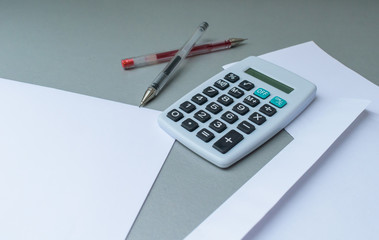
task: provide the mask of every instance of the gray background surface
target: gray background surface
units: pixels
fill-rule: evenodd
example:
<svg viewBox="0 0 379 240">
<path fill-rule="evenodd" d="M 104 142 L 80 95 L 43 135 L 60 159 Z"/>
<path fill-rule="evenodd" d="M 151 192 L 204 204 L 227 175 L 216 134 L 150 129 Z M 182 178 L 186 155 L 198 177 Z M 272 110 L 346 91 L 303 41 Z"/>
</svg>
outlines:
<svg viewBox="0 0 379 240">
<path fill-rule="evenodd" d="M 312 40 L 332 56 L 368 79 L 378 84 L 379 1 L 375 0 L 339 0 L 303 1 L 297 0 L 273 1 L 179 0 L 101 1 L 71 0 L 67 1 L 47 0 L 24 1 L 12 0 L 0 0 L 0 77 L 69 91 L 138 106 L 146 87 L 165 65 L 163 64 L 127 71 L 121 69 L 120 62 L 122 58 L 178 48 L 187 40 L 200 22 L 207 21 L 210 25 L 201 42 L 216 41 L 234 37 L 249 38 L 246 44 L 232 50 L 218 52 L 189 59 L 186 65 L 158 96 L 146 107 L 162 111 L 177 99 L 202 82 L 221 70 L 222 65 L 253 55 L 258 55 Z M 185 236 L 266 163 L 293 138 L 283 131 L 265 145 L 228 170 L 218 169 L 195 155 L 180 144 L 175 144 L 131 232 L 128 239 L 180 239 Z"/>
</svg>

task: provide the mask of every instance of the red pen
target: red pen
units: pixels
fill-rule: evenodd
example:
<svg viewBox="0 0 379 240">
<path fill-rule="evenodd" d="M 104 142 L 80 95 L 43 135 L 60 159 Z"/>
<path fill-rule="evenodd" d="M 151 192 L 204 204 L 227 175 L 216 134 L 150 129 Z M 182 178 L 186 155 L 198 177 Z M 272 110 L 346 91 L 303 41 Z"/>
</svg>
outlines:
<svg viewBox="0 0 379 240">
<path fill-rule="evenodd" d="M 141 56 L 123 59 L 121 61 L 122 66 L 125 70 L 129 69 L 165 62 L 169 61 L 176 54 L 178 50 L 174 50 L 170 51 L 158 53 L 155 53 Z M 190 52 L 187 57 L 198 55 L 231 48 L 238 45 L 242 42 L 246 40 L 241 38 L 231 38 L 224 41 L 194 46 Z"/>
</svg>

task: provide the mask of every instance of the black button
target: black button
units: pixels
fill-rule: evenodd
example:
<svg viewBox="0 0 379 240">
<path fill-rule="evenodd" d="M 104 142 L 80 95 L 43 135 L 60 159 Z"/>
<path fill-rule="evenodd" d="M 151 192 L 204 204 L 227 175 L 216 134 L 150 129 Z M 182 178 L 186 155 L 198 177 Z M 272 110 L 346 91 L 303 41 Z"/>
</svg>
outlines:
<svg viewBox="0 0 379 240">
<path fill-rule="evenodd" d="M 215 120 L 211 123 L 210 123 L 209 127 L 213 129 L 214 130 L 219 133 L 223 131 L 227 128 L 226 124 L 218 120 Z"/>
<path fill-rule="evenodd" d="M 238 86 L 244 89 L 245 90 L 249 91 L 250 90 L 254 88 L 255 87 L 254 84 L 246 80 L 243 80 Z"/>
<path fill-rule="evenodd" d="M 214 114 L 216 114 L 223 110 L 222 106 L 221 106 L 218 104 L 214 102 L 211 103 L 206 106 L 206 108 L 207 110 Z"/>
<path fill-rule="evenodd" d="M 186 112 L 187 113 L 189 113 L 196 109 L 196 106 L 188 101 L 185 101 L 185 102 L 181 104 L 179 108 Z"/>
<path fill-rule="evenodd" d="M 236 87 L 234 87 L 230 89 L 228 93 L 232 96 L 236 98 L 239 98 L 244 95 L 244 92 L 240 89 Z"/>
<path fill-rule="evenodd" d="M 273 116 L 277 111 L 276 110 L 273 106 L 266 104 L 265 104 L 258 110 L 261 112 L 269 116 Z"/>
<path fill-rule="evenodd" d="M 167 117 L 176 122 L 183 118 L 183 114 L 179 111 L 175 109 L 171 110 L 171 111 L 167 113 Z"/>
<path fill-rule="evenodd" d="M 220 89 L 220 90 L 224 90 L 229 87 L 229 83 L 221 79 L 217 80 L 214 84 L 214 86 Z"/>
<path fill-rule="evenodd" d="M 233 83 L 234 83 L 240 79 L 239 76 L 233 73 L 229 73 L 223 78 L 225 79 Z"/>
<path fill-rule="evenodd" d="M 205 89 L 203 91 L 204 94 L 210 97 L 214 97 L 215 96 L 219 93 L 218 90 L 217 90 L 214 88 L 210 86 Z"/>
<path fill-rule="evenodd" d="M 266 118 L 262 115 L 257 112 L 255 112 L 249 117 L 249 121 L 250 120 L 258 125 L 259 125 L 263 124 L 266 120 Z"/>
<path fill-rule="evenodd" d="M 196 112 L 194 116 L 195 118 L 201 122 L 203 122 L 203 123 L 207 121 L 211 118 L 210 114 L 209 114 L 206 112 L 202 110 L 201 110 L 197 112 Z"/>
<path fill-rule="evenodd" d="M 193 120 L 189 118 L 187 119 L 184 121 L 182 121 L 184 122 L 180 125 L 189 131 L 191 132 L 195 130 L 199 126 L 198 123 L 197 123 Z"/>
<path fill-rule="evenodd" d="M 214 134 L 210 131 L 204 128 L 205 129 L 203 129 L 198 132 L 196 136 L 198 137 L 205 142 L 208 142 L 214 138 Z"/>
<path fill-rule="evenodd" d="M 193 96 L 191 100 L 199 105 L 201 105 L 205 103 L 206 101 L 207 103 L 207 98 L 204 96 L 200 94 L 195 94 L 197 95 Z"/>
<path fill-rule="evenodd" d="M 233 112 L 234 111 L 240 114 L 241 115 L 245 115 L 248 111 L 249 113 L 249 108 L 246 106 L 240 103 L 236 104 L 233 108 Z"/>
<path fill-rule="evenodd" d="M 250 95 L 246 97 L 243 102 L 247 104 L 252 107 L 256 107 L 260 102 L 260 100 Z"/>
<path fill-rule="evenodd" d="M 245 133 L 248 134 L 252 133 L 255 129 L 254 125 L 253 125 L 250 123 L 246 121 L 243 121 L 236 127 Z"/>
<path fill-rule="evenodd" d="M 231 130 L 225 135 L 216 142 L 214 143 L 213 147 L 222 153 L 226 153 L 230 150 L 245 138 L 241 134 L 234 130 Z"/>
<path fill-rule="evenodd" d="M 225 112 L 221 117 L 222 119 L 231 124 L 232 124 L 238 120 L 238 116 L 235 114 L 229 111 Z"/>
<path fill-rule="evenodd" d="M 220 96 L 217 100 L 217 101 L 226 106 L 228 106 L 233 103 L 234 100 L 229 96 L 224 94 L 225 95 Z"/>
</svg>

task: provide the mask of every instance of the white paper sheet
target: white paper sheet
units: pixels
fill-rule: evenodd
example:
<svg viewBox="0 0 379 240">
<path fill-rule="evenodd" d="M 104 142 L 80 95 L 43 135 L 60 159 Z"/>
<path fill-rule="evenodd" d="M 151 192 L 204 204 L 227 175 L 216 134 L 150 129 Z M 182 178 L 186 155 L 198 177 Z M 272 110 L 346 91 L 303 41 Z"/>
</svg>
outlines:
<svg viewBox="0 0 379 240">
<path fill-rule="evenodd" d="M 319 66 L 314 76 L 331 75 L 324 80 L 320 79 L 319 88 L 324 89 L 323 93 L 338 97 L 344 96 L 366 98 L 372 101 L 365 112 L 360 116 L 353 129 L 349 129 L 337 143 L 323 156 L 321 161 L 309 175 L 305 176 L 285 200 L 280 202 L 278 207 L 247 235 L 245 239 L 289 239 L 293 240 L 300 239 L 316 240 L 321 239 L 342 239 L 346 240 L 365 239 L 379 239 L 379 231 L 377 224 L 379 217 L 379 194 L 377 190 L 379 183 L 379 150 L 378 146 L 379 126 L 379 87 L 373 84 L 358 74 L 344 66 L 321 50 L 314 43 L 310 42 L 276 52 L 271 56 L 267 55 L 271 60 L 293 70 L 296 69 L 298 74 L 305 75 L 307 71 L 304 67 L 308 64 Z M 291 57 L 296 56 L 298 63 Z"/>
<path fill-rule="evenodd" d="M 319 49 L 314 43 L 312 42 L 264 55 L 263 58 L 282 66 L 314 82 L 318 87 L 317 98 L 307 110 L 286 129 L 296 138 L 288 146 L 273 159 L 187 237 L 187 239 L 215 239 L 219 238 L 230 239 L 240 239 L 264 217 L 268 212 L 298 180 L 319 158 L 339 136 L 363 110 L 369 102 L 364 100 L 344 99 L 339 97 L 360 97 L 367 98 L 373 101 L 368 109 L 375 112 L 377 109 L 378 97 L 377 87 L 342 65 Z M 276 229 L 270 228 L 265 232 L 268 239 L 283 239 L 282 234 L 272 234 Z M 379 155 L 377 148 L 370 148 L 368 159 Z M 351 91 L 344 91 L 351 82 L 353 84 L 351 88 L 352 92 L 363 91 L 358 94 L 351 95 Z M 253 229 L 246 238 L 255 237 Z M 281 221 L 281 226 L 286 229 L 287 221 Z M 357 149 L 363 143 L 355 142 L 357 146 L 349 149 Z M 373 142 L 375 134 L 371 134 L 369 141 Z M 292 206 L 292 211 L 297 213 L 296 207 Z M 288 239 L 295 239 L 290 233 Z M 308 230 L 314 226 L 308 226 Z M 307 201 L 307 206 L 311 207 Z M 295 229 L 300 229 L 297 225 Z"/>
<path fill-rule="evenodd" d="M 323 51 L 313 42 L 309 42 L 298 45 L 263 55 L 260 57 L 296 73 L 304 78 L 309 79 L 317 85 L 317 99 L 321 99 L 327 101 L 339 98 L 345 98 L 368 99 L 374 103 L 368 106 L 367 110 L 372 112 L 379 113 L 379 88 L 375 85 L 358 74 L 347 68 L 336 60 Z M 311 106 L 307 114 L 304 114 L 289 125 L 286 129 L 292 136 L 296 137 L 299 131 L 302 131 L 302 127 L 306 125 L 309 118 L 317 117 L 318 113 L 324 106 L 323 102 L 319 103 L 316 100 Z"/>
<path fill-rule="evenodd" d="M 174 141 L 157 126 L 156 119 L 159 112 L 68 92 L 8 80 L 0 79 L 0 189 L 1 193 L 0 204 L 0 239 L 72 240 L 77 239 L 124 239 L 131 227 Z"/>
</svg>

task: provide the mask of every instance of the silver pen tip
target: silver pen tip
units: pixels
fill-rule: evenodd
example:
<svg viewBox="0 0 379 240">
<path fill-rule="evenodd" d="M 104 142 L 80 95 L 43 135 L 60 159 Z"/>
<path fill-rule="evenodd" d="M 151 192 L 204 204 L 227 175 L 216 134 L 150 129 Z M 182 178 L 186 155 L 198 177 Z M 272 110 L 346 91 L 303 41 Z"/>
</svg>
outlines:
<svg viewBox="0 0 379 240">
<path fill-rule="evenodd" d="M 246 38 L 230 38 L 229 41 L 231 43 L 231 47 L 232 47 L 236 46 L 240 44 L 244 41 L 248 39 Z"/>
<path fill-rule="evenodd" d="M 155 97 L 156 93 L 156 89 L 152 87 L 148 87 L 142 99 L 139 107 L 142 107 L 149 102 L 149 101 Z"/>
</svg>

